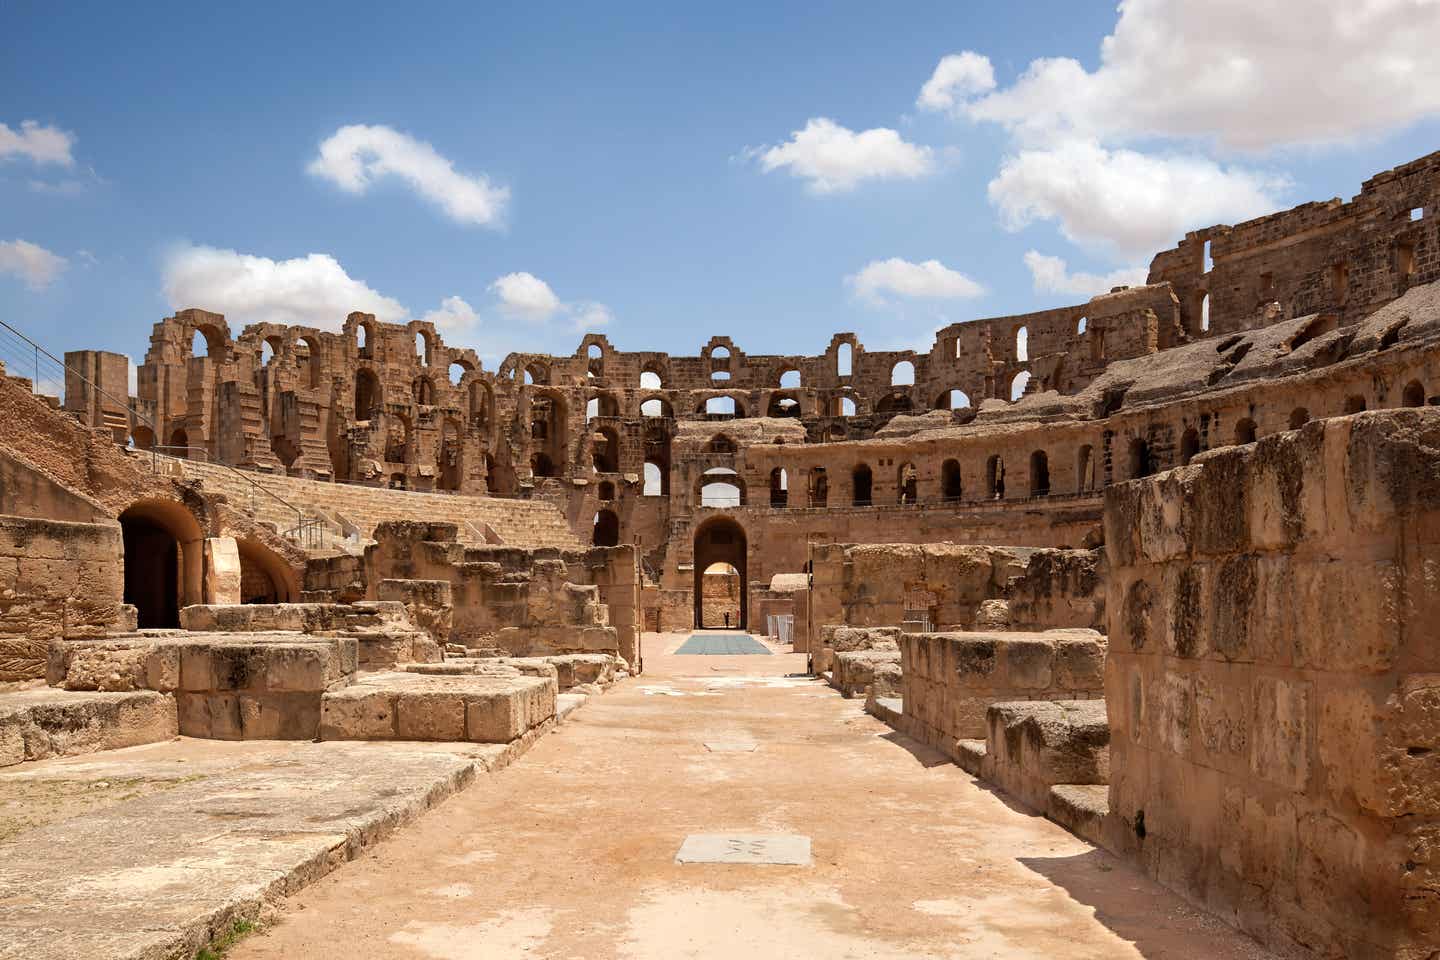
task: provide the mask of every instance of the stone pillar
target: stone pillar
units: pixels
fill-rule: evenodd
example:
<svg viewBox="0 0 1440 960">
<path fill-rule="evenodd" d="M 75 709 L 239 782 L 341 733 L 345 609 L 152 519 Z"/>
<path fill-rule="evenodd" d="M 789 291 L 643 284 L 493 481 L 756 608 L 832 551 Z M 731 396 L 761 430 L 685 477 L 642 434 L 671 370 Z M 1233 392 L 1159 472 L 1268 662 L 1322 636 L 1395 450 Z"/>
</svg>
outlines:
<svg viewBox="0 0 1440 960">
<path fill-rule="evenodd" d="M 240 604 L 242 600 L 240 559 L 236 540 L 232 537 L 214 537 L 204 539 L 203 602 L 209 604 Z"/>
</svg>

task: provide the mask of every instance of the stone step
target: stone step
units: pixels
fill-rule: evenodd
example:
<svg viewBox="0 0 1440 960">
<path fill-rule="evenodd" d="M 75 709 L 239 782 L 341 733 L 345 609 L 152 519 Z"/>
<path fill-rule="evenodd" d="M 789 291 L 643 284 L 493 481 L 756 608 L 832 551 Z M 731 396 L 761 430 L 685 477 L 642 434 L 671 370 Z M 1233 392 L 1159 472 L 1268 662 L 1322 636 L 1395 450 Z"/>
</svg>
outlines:
<svg viewBox="0 0 1440 960">
<path fill-rule="evenodd" d="M 429 676 L 407 672 L 363 675 L 352 686 L 323 695 L 319 738 L 323 740 L 400 740 L 508 743 L 555 718 L 558 689 L 554 679 L 528 676 Z"/>
<path fill-rule="evenodd" d="M 174 696 L 151 691 L 118 693 L 69 691 L 48 687 L 0 693 L 0 767 L 36 760 L 78 755 L 168 740 L 178 735 L 177 707 Z"/>
</svg>

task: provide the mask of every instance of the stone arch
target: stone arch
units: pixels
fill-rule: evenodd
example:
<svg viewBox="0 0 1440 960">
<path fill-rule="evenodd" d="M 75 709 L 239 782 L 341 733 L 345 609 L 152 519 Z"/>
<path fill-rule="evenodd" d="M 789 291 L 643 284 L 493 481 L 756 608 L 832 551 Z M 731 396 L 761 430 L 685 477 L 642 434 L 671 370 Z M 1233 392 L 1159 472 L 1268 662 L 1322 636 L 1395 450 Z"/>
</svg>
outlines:
<svg viewBox="0 0 1440 960">
<path fill-rule="evenodd" d="M 382 388 L 378 377 L 372 369 L 362 368 L 356 373 L 355 390 L 355 419 L 362 422 L 372 420 L 381 410 L 383 397 Z"/>
<path fill-rule="evenodd" d="M 727 564 L 734 568 L 738 576 L 740 596 L 738 623 L 734 626 L 744 631 L 748 624 L 748 559 L 747 536 L 742 526 L 733 517 L 717 516 L 708 519 L 697 527 L 693 541 L 694 597 L 694 622 L 697 629 L 724 624 L 707 624 L 704 614 L 704 602 L 703 579 L 706 571 L 715 564 Z"/>
<path fill-rule="evenodd" d="M 1366 401 L 1363 395 L 1353 394 L 1346 397 L 1344 403 L 1343 411 L 1345 415 L 1350 415 L 1365 411 L 1367 407 Z"/>
<path fill-rule="evenodd" d="M 900 360 L 892 366 L 890 376 L 890 386 L 913 386 L 915 382 L 915 367 L 913 362 L 909 360 Z"/>
<path fill-rule="evenodd" d="M 1304 407 L 1298 407 L 1291 411 L 1288 420 L 1288 429 L 1295 430 L 1302 428 L 1311 419 L 1308 409 Z"/>
<path fill-rule="evenodd" d="M 1029 496 L 1048 496 L 1050 492 L 1050 480 L 1048 460 L 1048 456 L 1044 450 L 1036 450 L 1030 455 L 1029 476 Z"/>
<path fill-rule="evenodd" d="M 896 471 L 897 503 L 901 505 L 913 505 L 918 503 L 918 473 L 913 462 L 906 462 L 900 464 Z"/>
<path fill-rule="evenodd" d="M 828 489 L 829 485 L 827 472 L 824 467 L 811 468 L 809 480 L 809 507 L 825 507 L 828 503 Z"/>
<path fill-rule="evenodd" d="M 785 508 L 788 504 L 788 473 L 784 468 L 778 466 L 772 469 L 770 476 L 769 488 L 770 498 L 769 503 L 772 508 Z"/>
<path fill-rule="evenodd" d="M 1257 437 L 1257 427 L 1254 420 L 1248 417 L 1237 421 L 1234 432 L 1234 442 L 1238 445 L 1253 443 Z"/>
<path fill-rule="evenodd" d="M 1136 479 L 1149 476 L 1156 472 L 1156 465 L 1149 444 L 1143 437 L 1133 437 L 1129 442 L 1127 450 L 1127 479 Z"/>
<path fill-rule="evenodd" d="M 1417 380 L 1412 380 L 1403 387 L 1402 396 L 1402 406 L 1407 407 L 1421 407 L 1425 405 L 1426 398 L 1424 386 Z"/>
<path fill-rule="evenodd" d="M 852 470 L 852 506 L 869 506 L 873 501 L 873 474 L 868 464 L 862 463 L 856 465 Z"/>
<path fill-rule="evenodd" d="M 618 546 L 620 541 L 620 521 L 617 513 L 613 510 L 607 508 L 596 512 L 592 532 L 592 545 L 599 547 L 609 547 Z"/>
<path fill-rule="evenodd" d="M 1005 468 L 1003 459 L 999 454 L 988 457 L 986 468 L 986 495 L 989 500 L 1003 500 L 1005 493 Z"/>
<path fill-rule="evenodd" d="M 177 501 L 147 499 L 135 502 L 119 515 L 124 553 L 124 602 L 136 606 L 140 628 L 178 628 L 180 607 L 203 602 L 204 537 L 201 527 L 193 514 Z"/>
<path fill-rule="evenodd" d="M 1181 452 L 1180 461 L 1182 466 L 1188 465 L 1200 451 L 1199 432 L 1193 427 L 1185 429 L 1181 439 Z"/>
<path fill-rule="evenodd" d="M 263 603 L 283 603 L 294 602 L 299 595 L 293 570 L 283 559 L 263 544 L 248 538 L 239 538 L 236 542 L 240 563 L 241 585 L 241 602 L 246 604 Z"/>
<path fill-rule="evenodd" d="M 942 499 L 946 502 L 959 502 L 963 497 L 961 465 L 956 458 L 949 458 L 942 463 L 941 474 Z"/>
</svg>

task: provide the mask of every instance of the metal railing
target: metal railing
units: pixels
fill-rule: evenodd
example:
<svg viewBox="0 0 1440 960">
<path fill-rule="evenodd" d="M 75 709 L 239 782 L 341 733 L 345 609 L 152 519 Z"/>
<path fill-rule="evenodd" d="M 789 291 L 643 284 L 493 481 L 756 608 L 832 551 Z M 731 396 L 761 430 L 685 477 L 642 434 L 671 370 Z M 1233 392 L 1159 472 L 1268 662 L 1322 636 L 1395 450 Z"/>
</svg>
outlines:
<svg viewBox="0 0 1440 960">
<path fill-rule="evenodd" d="M 40 396 L 49 396 L 41 389 L 45 385 L 54 386 L 54 397 L 63 403 L 67 380 L 72 377 L 96 395 L 125 410 L 129 421 L 125 424 L 127 439 L 135 424 L 143 425 L 157 441 L 160 437 L 154 419 L 141 412 L 127 397 L 119 398 L 105 390 L 81 372 L 54 355 L 15 327 L 0 318 L 0 361 L 12 375 L 19 376 L 22 370 L 33 370 L 32 391 Z M 295 525 L 280 532 L 281 536 L 309 549 L 323 546 L 325 521 L 322 517 L 311 516 L 232 466 L 217 461 L 211 462 L 208 449 L 190 446 L 167 446 L 152 442 L 149 452 L 152 471 L 158 472 L 159 460 L 165 450 L 183 450 L 185 455 L 171 459 L 192 460 L 191 453 L 199 453 L 204 463 L 224 469 L 249 485 L 251 498 L 250 513 L 257 513 L 260 496 L 269 497 L 297 515 Z"/>
</svg>

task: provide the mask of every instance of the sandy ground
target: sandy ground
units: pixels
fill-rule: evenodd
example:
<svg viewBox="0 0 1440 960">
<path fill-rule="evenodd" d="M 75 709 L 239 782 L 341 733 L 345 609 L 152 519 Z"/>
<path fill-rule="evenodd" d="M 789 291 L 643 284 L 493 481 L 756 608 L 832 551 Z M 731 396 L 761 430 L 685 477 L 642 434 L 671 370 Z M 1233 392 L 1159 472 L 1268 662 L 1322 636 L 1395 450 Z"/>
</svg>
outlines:
<svg viewBox="0 0 1440 960">
<path fill-rule="evenodd" d="M 826 686 L 802 676 L 804 656 L 672 656 L 684 635 L 646 635 L 646 674 L 611 688 L 507 770 L 468 789 L 286 903 L 281 914 L 226 955 L 235 959 L 347 957 L 470 960 L 518 957 L 651 960 L 682 958 L 1185 958 L 1258 958 L 1269 956 L 1251 941 L 1186 905 L 1112 857 L 1004 800 L 938 755 L 898 735 Z M 688 833 L 804 834 L 812 840 L 811 866 L 676 864 L 675 855 Z"/>
</svg>

